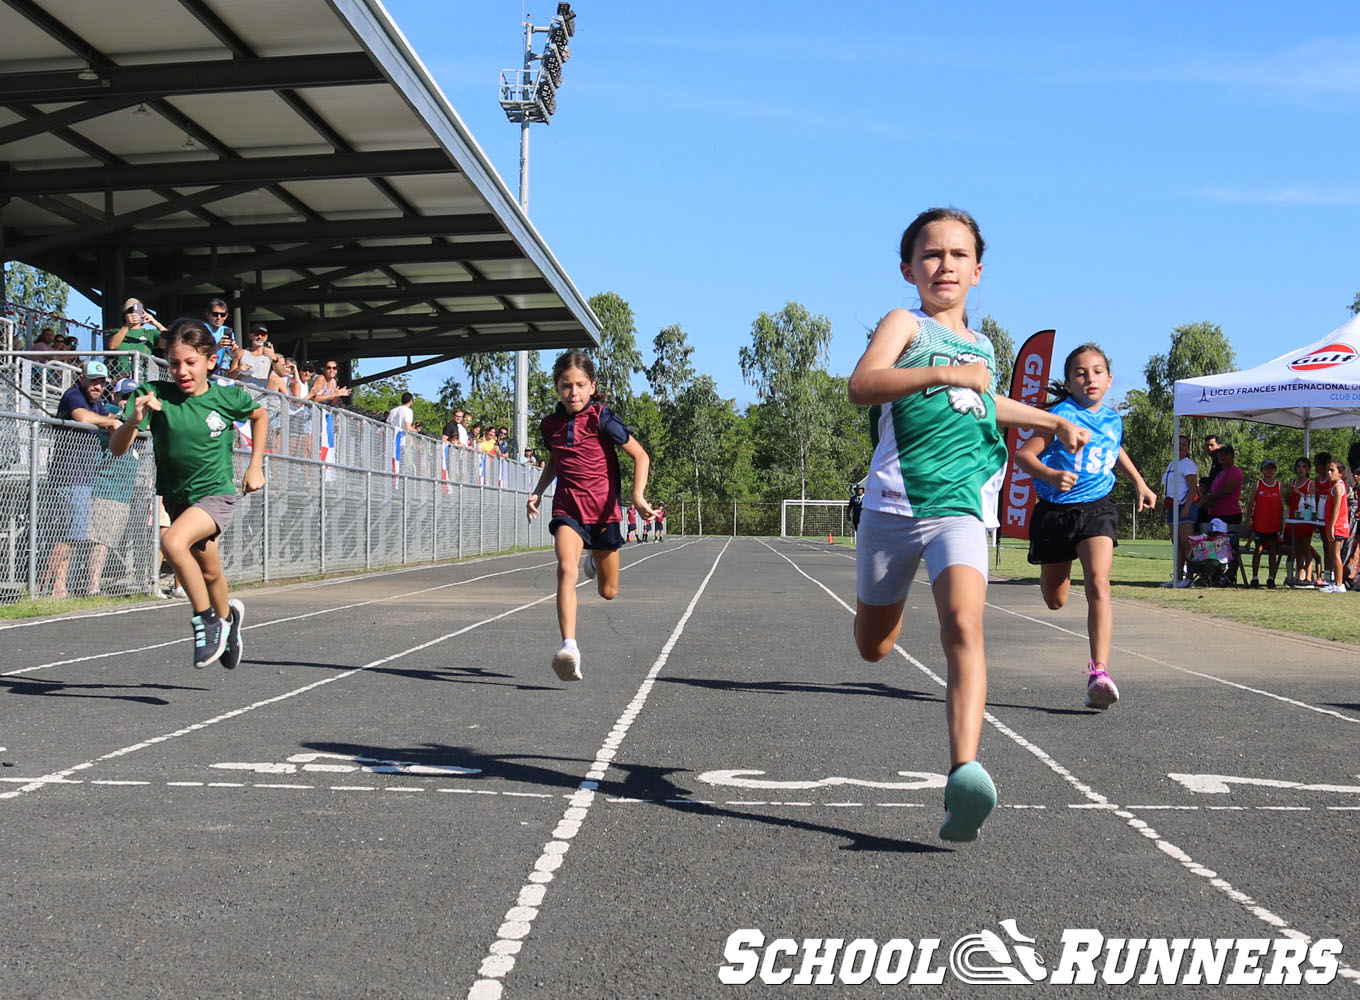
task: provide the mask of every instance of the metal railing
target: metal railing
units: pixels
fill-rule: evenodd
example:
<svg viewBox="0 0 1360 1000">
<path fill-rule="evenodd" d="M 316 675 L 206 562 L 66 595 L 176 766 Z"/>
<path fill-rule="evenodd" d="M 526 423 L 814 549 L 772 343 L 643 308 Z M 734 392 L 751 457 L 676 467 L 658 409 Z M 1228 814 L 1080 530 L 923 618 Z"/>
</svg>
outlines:
<svg viewBox="0 0 1360 1000">
<path fill-rule="evenodd" d="M 523 507 L 542 470 L 407 432 L 401 433 L 380 421 L 274 393 L 248 389 L 270 414 L 265 489 L 242 499 L 220 545 L 229 582 L 254 582 L 427 562 L 551 544 L 546 513 L 530 525 Z M 86 425 L 49 416 L 77 373 L 71 366 L 0 357 L 0 604 L 53 595 L 152 593 L 159 582 L 159 513 L 150 440 L 143 434 L 127 456 L 116 457 L 107 451 L 107 438 Z M 238 483 L 249 458 L 248 424 L 237 424 L 236 475 Z"/>
</svg>

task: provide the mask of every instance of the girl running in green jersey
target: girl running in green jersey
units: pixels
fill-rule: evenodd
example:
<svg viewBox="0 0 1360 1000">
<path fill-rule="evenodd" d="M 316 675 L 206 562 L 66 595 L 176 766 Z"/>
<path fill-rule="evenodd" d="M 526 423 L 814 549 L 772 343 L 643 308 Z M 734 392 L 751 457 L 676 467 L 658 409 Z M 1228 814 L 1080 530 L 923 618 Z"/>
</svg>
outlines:
<svg viewBox="0 0 1360 1000">
<path fill-rule="evenodd" d="M 996 526 L 996 502 L 1008 453 L 998 425 L 1041 428 L 1075 452 L 1089 434 L 1060 417 L 992 393 L 996 361 L 989 339 L 967 328 L 966 302 L 969 289 L 979 283 L 984 242 L 972 217 L 960 210 L 936 208 L 920 214 L 902 234 L 900 273 L 920 294 L 920 310 L 895 309 L 881 320 L 848 383 L 851 403 L 869 405 L 875 452 L 867 479 L 857 552 L 857 609 L 854 631 L 860 656 L 878 662 L 895 646 L 912 577 L 924 557 L 933 593 L 947 667 L 946 711 L 951 767 L 945 791 L 946 816 L 939 835 L 948 841 L 972 841 L 996 802 L 995 786 L 977 758 L 986 696 L 986 668 L 982 628 L 987 578 L 987 527 Z"/>
<path fill-rule="evenodd" d="M 193 610 L 194 666 L 201 668 L 219 660 L 228 670 L 237 667 L 242 656 L 241 629 L 245 611 L 241 601 L 229 598 L 217 541 L 233 518 L 236 502 L 232 450 L 235 420 L 250 419 L 252 454 L 241 485 L 245 495 L 265 485 L 262 464 L 268 429 L 268 415 L 242 388 L 208 382 L 217 346 L 206 325 L 195 319 L 181 319 L 162 340 L 173 381 L 156 381 L 140 384 L 126 405 L 123 424 L 111 435 L 110 449 L 116 456 L 128 451 L 141 424 L 150 423 L 158 491 L 173 522 L 162 536 L 162 548 L 181 581 Z"/>
</svg>

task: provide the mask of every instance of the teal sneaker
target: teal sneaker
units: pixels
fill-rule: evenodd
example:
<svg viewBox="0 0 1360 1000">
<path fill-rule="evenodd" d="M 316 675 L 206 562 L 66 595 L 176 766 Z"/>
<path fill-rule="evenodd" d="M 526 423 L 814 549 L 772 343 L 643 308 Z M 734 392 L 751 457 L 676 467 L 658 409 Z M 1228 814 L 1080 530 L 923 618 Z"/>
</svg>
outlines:
<svg viewBox="0 0 1360 1000">
<path fill-rule="evenodd" d="M 227 624 L 227 642 L 219 662 L 226 669 L 235 669 L 240 663 L 243 653 L 243 643 L 241 637 L 241 630 L 244 620 L 245 609 L 243 603 L 238 599 L 229 599 L 229 604 L 231 611 Z"/>
<path fill-rule="evenodd" d="M 953 842 L 971 842 L 978 838 L 980 827 L 996 805 L 997 795 L 993 782 L 983 767 L 975 760 L 958 766 L 949 776 L 945 790 L 946 817 L 939 831 L 941 839 Z"/>
<path fill-rule="evenodd" d="M 191 617 L 194 639 L 194 668 L 203 668 L 219 660 L 226 648 L 228 636 L 226 628 L 220 618 L 212 609 Z"/>
</svg>

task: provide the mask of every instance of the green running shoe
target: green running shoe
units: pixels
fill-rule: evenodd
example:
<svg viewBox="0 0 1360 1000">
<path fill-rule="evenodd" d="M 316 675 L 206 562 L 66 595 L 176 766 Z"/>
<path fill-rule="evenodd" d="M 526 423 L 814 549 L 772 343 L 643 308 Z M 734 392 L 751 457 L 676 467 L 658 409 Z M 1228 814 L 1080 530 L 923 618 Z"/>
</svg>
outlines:
<svg viewBox="0 0 1360 1000">
<path fill-rule="evenodd" d="M 946 816 L 938 835 L 944 840 L 954 842 L 971 842 L 978 838 L 980 827 L 996 805 L 997 795 L 993 782 L 983 767 L 974 760 L 959 766 L 949 775 L 945 790 Z"/>
</svg>

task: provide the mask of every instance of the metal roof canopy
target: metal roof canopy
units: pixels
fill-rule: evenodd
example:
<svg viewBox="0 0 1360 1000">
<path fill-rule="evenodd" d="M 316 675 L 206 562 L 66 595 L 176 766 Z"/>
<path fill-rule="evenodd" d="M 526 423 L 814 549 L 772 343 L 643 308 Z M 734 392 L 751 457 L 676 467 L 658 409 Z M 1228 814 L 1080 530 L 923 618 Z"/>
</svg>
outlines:
<svg viewBox="0 0 1360 1000">
<path fill-rule="evenodd" d="M 105 326 L 119 326 L 124 297 L 137 295 L 161 315 L 202 315 L 208 298 L 220 296 L 237 309 L 235 325 L 268 322 L 272 340 L 304 357 L 341 359 L 408 355 L 408 365 L 363 381 L 475 352 L 598 345 L 601 325 L 378 0 L 121 0 L 113 6 L 80 0 L 0 0 L 0 258 L 28 263 L 58 275 L 102 307 Z M 411 366 L 414 353 L 439 356 Z"/>
</svg>

